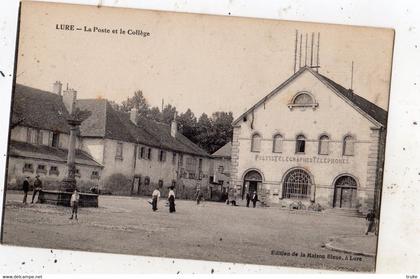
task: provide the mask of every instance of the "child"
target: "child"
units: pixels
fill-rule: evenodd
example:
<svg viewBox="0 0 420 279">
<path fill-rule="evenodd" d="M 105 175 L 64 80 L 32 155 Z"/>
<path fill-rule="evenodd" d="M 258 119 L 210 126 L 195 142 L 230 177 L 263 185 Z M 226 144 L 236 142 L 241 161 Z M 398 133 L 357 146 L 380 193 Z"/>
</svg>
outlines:
<svg viewBox="0 0 420 279">
<path fill-rule="evenodd" d="M 73 215 L 75 215 L 75 219 L 77 220 L 78 219 L 77 217 L 78 205 L 80 196 L 79 193 L 78 189 L 76 188 L 73 193 L 71 197 L 70 204 L 72 208 L 72 214 L 70 218 L 71 219 L 73 219 Z"/>
</svg>

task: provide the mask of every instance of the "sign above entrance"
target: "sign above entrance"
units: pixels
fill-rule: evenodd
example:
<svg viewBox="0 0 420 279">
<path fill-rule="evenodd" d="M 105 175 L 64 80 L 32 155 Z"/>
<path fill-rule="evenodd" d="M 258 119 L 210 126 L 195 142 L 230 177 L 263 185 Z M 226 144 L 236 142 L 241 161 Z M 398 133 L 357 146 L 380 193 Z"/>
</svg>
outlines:
<svg viewBox="0 0 420 279">
<path fill-rule="evenodd" d="M 314 156 L 310 157 L 298 156 L 293 156 L 271 155 L 260 155 L 256 154 L 255 156 L 255 160 L 258 161 L 262 161 L 283 162 L 291 162 L 296 163 L 303 162 L 301 163 L 322 164 L 349 164 L 349 159 L 347 158 L 336 158 L 322 157 Z"/>
</svg>

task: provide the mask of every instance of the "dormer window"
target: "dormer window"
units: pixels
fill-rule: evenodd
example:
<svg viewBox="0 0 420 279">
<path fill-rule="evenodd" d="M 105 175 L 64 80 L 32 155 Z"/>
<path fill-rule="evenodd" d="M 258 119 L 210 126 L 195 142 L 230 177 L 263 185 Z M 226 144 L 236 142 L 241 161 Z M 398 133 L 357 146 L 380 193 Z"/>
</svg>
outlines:
<svg viewBox="0 0 420 279">
<path fill-rule="evenodd" d="M 288 106 L 291 110 L 296 107 L 303 108 L 312 107 L 310 108 L 314 109 L 319 106 L 318 105 L 313 96 L 309 92 L 303 91 L 302 92 L 298 92 L 292 99 Z"/>
</svg>

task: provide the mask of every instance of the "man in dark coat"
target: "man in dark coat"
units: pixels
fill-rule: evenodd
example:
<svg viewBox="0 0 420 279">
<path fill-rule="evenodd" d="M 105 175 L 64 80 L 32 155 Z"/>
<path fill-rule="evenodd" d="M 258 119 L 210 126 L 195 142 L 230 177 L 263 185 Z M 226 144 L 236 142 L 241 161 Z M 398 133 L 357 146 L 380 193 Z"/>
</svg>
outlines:
<svg viewBox="0 0 420 279">
<path fill-rule="evenodd" d="M 172 186 L 168 189 L 170 189 L 168 195 L 169 208 L 169 212 L 172 213 L 176 212 L 175 205 L 175 194 L 173 190 L 174 190 L 174 186 Z"/>
<path fill-rule="evenodd" d="M 369 212 L 366 217 L 367 223 L 367 229 L 365 233 L 365 235 L 368 235 L 369 232 L 372 232 L 373 227 L 375 219 L 375 215 L 372 209 L 370 209 Z"/>
<path fill-rule="evenodd" d="M 250 207 L 249 206 L 251 200 L 251 196 L 249 192 L 247 190 L 246 197 L 246 207 Z"/>
<path fill-rule="evenodd" d="M 24 194 L 23 201 L 24 204 L 28 203 L 27 202 L 27 197 L 29 190 L 30 186 L 29 181 L 29 176 L 26 176 L 22 186 Z"/>
<path fill-rule="evenodd" d="M 39 178 L 39 175 L 36 176 L 33 186 L 34 186 L 34 188 L 32 197 L 32 201 L 31 203 L 35 202 L 34 201 L 35 196 L 38 192 L 38 196 L 39 198 L 39 194 L 42 189 L 42 182 Z"/>
<path fill-rule="evenodd" d="M 256 191 L 254 191 L 252 198 L 253 206 L 255 209 L 257 201 L 259 201 L 258 199 L 258 195 Z"/>
</svg>

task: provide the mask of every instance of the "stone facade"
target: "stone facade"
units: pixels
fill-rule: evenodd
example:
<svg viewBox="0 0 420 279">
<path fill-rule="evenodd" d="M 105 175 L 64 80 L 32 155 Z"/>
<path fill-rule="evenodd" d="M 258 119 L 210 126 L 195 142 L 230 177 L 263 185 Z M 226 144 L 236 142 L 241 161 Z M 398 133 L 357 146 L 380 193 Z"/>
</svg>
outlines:
<svg viewBox="0 0 420 279">
<path fill-rule="evenodd" d="M 344 88 L 334 83 L 308 68 L 303 68 L 290 79 L 280 86 L 251 109 L 234 121 L 232 148 L 231 183 L 242 196 L 248 191 L 257 191 L 263 203 L 287 206 L 292 202 L 299 200 L 308 205 L 312 201 L 325 207 L 355 208 L 362 212 L 374 207 L 381 176 L 378 172 L 383 166 L 383 154 L 384 124 L 367 113 L 362 105 L 368 102 L 350 91 L 343 92 Z"/>
</svg>

